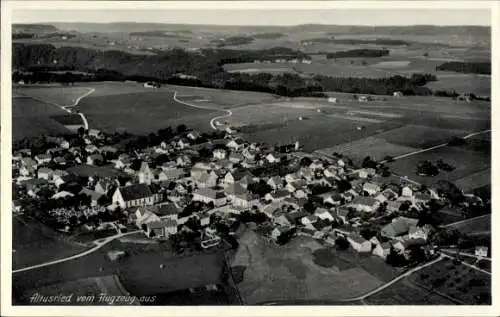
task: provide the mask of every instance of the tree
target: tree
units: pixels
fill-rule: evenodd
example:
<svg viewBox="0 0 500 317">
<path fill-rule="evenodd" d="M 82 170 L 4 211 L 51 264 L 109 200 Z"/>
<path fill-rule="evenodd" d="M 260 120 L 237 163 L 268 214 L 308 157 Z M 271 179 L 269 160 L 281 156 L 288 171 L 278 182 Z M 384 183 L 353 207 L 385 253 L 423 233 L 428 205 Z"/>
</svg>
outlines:
<svg viewBox="0 0 500 317">
<path fill-rule="evenodd" d="M 185 124 L 181 124 L 177 126 L 176 129 L 177 134 L 181 134 L 187 131 L 187 128 Z"/>
<path fill-rule="evenodd" d="M 372 158 L 368 156 L 363 160 L 362 167 L 365 168 L 371 168 L 376 169 L 377 165 L 377 164 L 374 160 L 370 159 Z"/>
<path fill-rule="evenodd" d="M 312 162 L 311 158 L 307 157 L 303 157 L 300 161 L 300 166 L 309 166 Z"/>
<path fill-rule="evenodd" d="M 335 243 L 336 248 L 342 250 L 346 250 L 349 246 L 349 242 L 343 237 L 340 236 L 336 238 Z"/>
<path fill-rule="evenodd" d="M 420 162 L 418 163 L 417 168 L 417 174 L 423 176 L 435 176 L 439 174 L 439 170 L 437 166 L 433 165 L 430 161 L 426 160 L 422 162 Z"/>
</svg>

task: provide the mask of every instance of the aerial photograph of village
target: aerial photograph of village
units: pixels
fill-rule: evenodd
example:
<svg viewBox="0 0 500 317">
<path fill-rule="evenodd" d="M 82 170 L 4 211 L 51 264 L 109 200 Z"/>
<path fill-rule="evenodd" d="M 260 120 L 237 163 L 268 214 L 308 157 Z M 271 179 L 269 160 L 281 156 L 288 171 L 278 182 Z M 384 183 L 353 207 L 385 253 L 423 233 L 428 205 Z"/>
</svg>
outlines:
<svg viewBox="0 0 500 317">
<path fill-rule="evenodd" d="M 274 10 L 131 11 L 118 9 L 103 11 L 50 9 L 12 12 L 12 209 L 12 305 L 140 305 L 145 306 L 244 305 L 492 305 L 491 212 L 491 10 L 397 9 L 393 10 L 341 9 L 300 11 Z"/>
</svg>

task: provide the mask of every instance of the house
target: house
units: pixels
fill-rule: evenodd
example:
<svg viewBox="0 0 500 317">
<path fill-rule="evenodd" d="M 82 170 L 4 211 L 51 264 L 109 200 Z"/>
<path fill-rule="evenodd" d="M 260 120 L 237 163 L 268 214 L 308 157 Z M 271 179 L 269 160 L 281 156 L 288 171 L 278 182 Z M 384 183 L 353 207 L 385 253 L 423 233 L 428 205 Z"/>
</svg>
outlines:
<svg viewBox="0 0 500 317">
<path fill-rule="evenodd" d="M 337 168 L 333 166 L 329 166 L 328 168 L 324 169 L 323 174 L 328 178 L 336 177 L 338 174 L 338 170 Z"/>
<path fill-rule="evenodd" d="M 316 216 L 312 215 L 308 215 L 301 218 L 301 220 L 300 220 L 303 225 L 311 225 L 317 222 L 319 218 Z"/>
<path fill-rule="evenodd" d="M 268 185 L 275 190 L 280 189 L 283 187 L 283 180 L 278 176 L 272 176 L 267 182 Z"/>
<path fill-rule="evenodd" d="M 190 142 L 189 144 L 188 140 L 184 139 L 180 139 L 177 143 L 178 144 L 176 144 L 179 149 L 185 149 L 189 147 L 190 146 Z"/>
<path fill-rule="evenodd" d="M 401 196 L 406 197 L 412 197 L 413 195 L 413 191 L 407 186 L 406 186 L 402 188 L 401 192 Z"/>
<path fill-rule="evenodd" d="M 364 212 L 371 213 L 376 211 L 380 204 L 377 200 L 371 197 L 360 196 L 356 196 L 348 205 L 348 207 L 355 209 L 355 210 Z"/>
<path fill-rule="evenodd" d="M 396 212 L 400 210 L 401 206 L 403 203 L 403 201 L 396 200 L 398 201 L 388 201 L 386 210 L 391 213 L 394 212 Z"/>
<path fill-rule="evenodd" d="M 379 193 L 376 197 L 375 195 L 375 199 L 381 204 L 383 204 L 387 202 L 387 198 L 381 193 Z"/>
<path fill-rule="evenodd" d="M 181 155 L 177 157 L 176 162 L 177 166 L 182 166 L 180 167 L 189 166 L 191 164 L 191 160 L 189 156 L 185 155 Z"/>
<path fill-rule="evenodd" d="M 135 184 L 131 185 L 122 187 L 118 187 L 115 191 L 112 197 L 112 201 L 114 205 L 118 205 L 123 209 L 133 207 L 149 205 L 153 205 L 161 200 L 161 195 L 153 192 L 150 187 L 146 184 Z"/>
<path fill-rule="evenodd" d="M 101 194 L 106 195 L 110 192 L 109 191 L 118 185 L 117 183 L 109 179 L 102 179 L 98 181 L 94 187 L 94 191 Z"/>
<path fill-rule="evenodd" d="M 361 235 L 355 233 L 347 236 L 347 240 L 353 249 L 357 251 L 358 252 L 371 252 L 372 246 L 371 242 L 368 240 L 364 239 Z"/>
<path fill-rule="evenodd" d="M 90 154 L 94 153 L 98 151 L 98 149 L 95 145 L 91 144 L 89 144 L 85 146 L 85 151 Z"/>
<path fill-rule="evenodd" d="M 199 138 L 200 138 L 200 133 L 198 131 L 192 130 L 194 131 L 191 131 L 187 134 L 187 138 L 191 140 L 195 140 Z"/>
<path fill-rule="evenodd" d="M 413 200 L 415 204 L 424 204 L 428 203 L 431 199 L 431 195 L 430 195 L 426 193 L 416 193 Z"/>
<path fill-rule="evenodd" d="M 158 238 L 167 238 L 171 235 L 176 234 L 178 226 L 177 221 L 172 219 L 167 219 L 163 220 L 146 223 L 146 233 L 148 237 L 153 238 L 153 237 Z"/>
<path fill-rule="evenodd" d="M 99 199 L 104 195 L 95 191 L 93 191 L 87 188 L 83 188 L 79 193 L 79 194 L 83 194 L 88 196 L 90 197 L 91 205 L 92 207 L 96 207 L 98 204 Z"/>
<path fill-rule="evenodd" d="M 288 183 L 284 188 L 290 192 L 295 192 L 300 189 L 304 188 L 307 184 L 308 183 L 304 180 L 298 180 L 291 183 Z"/>
<path fill-rule="evenodd" d="M 233 139 L 235 140 L 231 140 L 226 144 L 226 148 L 227 147 L 233 150 L 238 150 L 244 146 L 244 144 L 243 140 L 239 139 Z"/>
<path fill-rule="evenodd" d="M 154 179 L 154 175 L 149 166 L 147 162 L 143 162 L 142 161 L 141 166 L 138 172 L 138 179 L 140 184 L 145 184 L 150 185 Z"/>
<path fill-rule="evenodd" d="M 212 202 L 215 206 L 221 206 L 226 204 L 227 200 L 226 196 L 223 192 L 214 190 L 210 188 L 200 188 L 193 192 L 193 200 L 196 201 L 200 201 L 208 204 L 208 203 Z"/>
<path fill-rule="evenodd" d="M 156 215 L 160 217 L 162 219 L 169 219 L 178 220 L 178 215 L 181 211 L 181 210 L 177 204 L 173 203 L 168 203 L 158 206 L 158 210 L 156 211 Z"/>
<path fill-rule="evenodd" d="M 397 192 L 390 188 L 387 188 L 383 190 L 381 194 L 387 199 L 385 200 L 392 200 L 398 197 L 398 196 Z"/>
<path fill-rule="evenodd" d="M 51 196 L 51 199 L 57 199 L 69 197 L 73 197 L 75 196 L 71 193 L 67 191 L 60 191 L 62 192 L 58 192 Z"/>
<path fill-rule="evenodd" d="M 324 167 L 323 163 L 319 160 L 314 160 L 309 166 L 310 169 L 314 170 L 323 169 Z"/>
<path fill-rule="evenodd" d="M 400 236 L 407 234 L 409 231 L 410 227 L 417 225 L 418 221 L 417 219 L 413 219 L 404 217 L 398 217 L 393 219 L 391 223 L 383 227 L 380 232 L 381 236 L 391 239 Z"/>
<path fill-rule="evenodd" d="M 395 91 L 394 93 L 393 91 L 393 96 L 397 98 L 404 96 L 402 95 L 404 94 L 400 91 Z"/>
<path fill-rule="evenodd" d="M 182 177 L 185 173 L 183 169 L 175 167 L 163 167 L 162 165 L 162 168 L 163 172 L 159 174 L 158 180 L 161 181 L 171 180 L 175 180 Z"/>
<path fill-rule="evenodd" d="M 60 156 L 54 158 L 54 163 L 58 164 L 59 165 L 66 165 L 66 159 L 64 157 Z"/>
<path fill-rule="evenodd" d="M 96 138 L 100 138 L 102 135 L 102 134 L 99 130 L 95 129 L 89 129 L 88 134 L 88 135 Z"/>
<path fill-rule="evenodd" d="M 488 257 L 488 247 L 484 246 L 478 246 L 475 248 L 475 252 L 474 254 L 479 257 Z"/>
<path fill-rule="evenodd" d="M 88 165 L 98 165 L 102 164 L 103 160 L 103 156 L 99 154 L 92 154 L 94 155 L 90 155 L 87 157 L 87 161 L 86 161 Z"/>
<path fill-rule="evenodd" d="M 290 197 L 290 192 L 289 192 L 285 190 L 279 190 L 272 192 L 265 195 L 265 200 L 274 202 L 278 202 L 283 201 L 288 197 Z"/>
<path fill-rule="evenodd" d="M 333 221 L 334 221 L 334 216 L 327 210 L 323 208 L 317 208 L 314 213 L 315 216 L 322 220 Z"/>
<path fill-rule="evenodd" d="M 236 152 L 232 152 L 229 156 L 229 161 L 233 163 L 239 163 L 244 160 L 245 157 L 241 154 Z"/>
<path fill-rule="evenodd" d="M 217 185 L 218 178 L 217 174 L 213 171 L 209 173 L 205 172 L 198 177 L 195 181 L 195 182 L 199 188 L 209 187 L 213 187 Z"/>
<path fill-rule="evenodd" d="M 338 209 L 336 214 L 337 218 L 343 222 L 343 223 L 347 223 L 348 221 L 348 216 L 349 212 L 348 208 L 342 207 Z"/>
<path fill-rule="evenodd" d="M 430 227 L 428 226 L 419 227 L 415 226 L 411 226 L 409 229 L 408 234 L 409 239 L 422 239 L 426 241 L 427 241 L 428 237 L 430 233 Z"/>
<path fill-rule="evenodd" d="M 220 149 L 215 149 L 213 152 L 213 157 L 220 160 L 225 159 L 227 154 L 226 150 L 222 149 L 218 148 Z"/>
<path fill-rule="evenodd" d="M 53 172 L 51 169 L 47 168 L 40 168 L 39 170 L 38 168 L 37 176 L 40 180 L 41 179 L 51 180 L 53 176 Z"/>
<path fill-rule="evenodd" d="M 380 187 L 376 184 L 369 182 L 368 182 L 363 185 L 363 191 L 367 193 L 372 196 L 376 194 L 380 191 Z"/>
<path fill-rule="evenodd" d="M 397 253 L 404 254 L 407 259 L 409 254 L 408 252 L 408 248 L 413 245 L 417 245 L 421 246 L 426 244 L 425 240 L 421 239 L 406 239 L 408 240 L 398 241 L 393 244 L 394 249 Z"/>
<path fill-rule="evenodd" d="M 267 205 L 266 205 L 261 209 L 262 213 L 266 214 L 269 218 L 273 219 L 277 213 L 278 213 L 282 210 L 282 206 L 280 202 L 273 202 Z"/>
<path fill-rule="evenodd" d="M 35 161 L 36 161 L 38 165 L 44 165 L 50 163 L 51 159 L 51 155 L 47 154 L 40 154 L 35 156 Z"/>
<path fill-rule="evenodd" d="M 387 256 L 390 252 L 391 248 L 391 244 L 387 242 L 382 243 L 376 244 L 375 248 L 373 249 L 372 254 L 378 256 L 383 259 L 386 259 Z"/>
<path fill-rule="evenodd" d="M 291 183 L 296 181 L 300 179 L 300 176 L 296 173 L 291 173 L 286 175 L 285 176 L 285 180 L 287 183 Z"/>
<path fill-rule="evenodd" d="M 278 226 L 286 227 L 290 227 L 294 225 L 295 223 L 295 221 L 291 218 L 289 214 L 284 214 L 286 215 L 280 215 L 279 217 L 275 218 L 274 223 L 280 225 Z"/>
<path fill-rule="evenodd" d="M 251 208 L 252 206 L 257 204 L 259 199 L 257 195 L 251 194 L 250 192 L 247 192 L 243 193 L 239 193 L 235 195 L 232 199 L 231 204 L 236 207 L 247 208 Z"/>
<path fill-rule="evenodd" d="M 265 156 L 266 161 L 272 164 L 277 163 L 281 160 L 280 159 L 278 156 L 274 155 L 271 153 L 269 153 L 269 154 Z"/>
<path fill-rule="evenodd" d="M 271 236 L 273 240 L 278 241 L 279 237 L 283 234 L 289 233 L 292 228 L 289 226 L 277 226 L 279 227 L 275 227 L 271 233 Z"/>
</svg>

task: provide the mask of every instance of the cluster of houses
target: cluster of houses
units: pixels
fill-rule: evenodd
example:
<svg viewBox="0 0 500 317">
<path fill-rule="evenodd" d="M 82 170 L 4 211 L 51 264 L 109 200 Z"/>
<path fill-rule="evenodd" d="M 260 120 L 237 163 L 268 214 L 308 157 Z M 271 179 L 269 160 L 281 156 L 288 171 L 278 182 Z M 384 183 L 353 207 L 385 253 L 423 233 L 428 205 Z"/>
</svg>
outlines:
<svg viewBox="0 0 500 317">
<path fill-rule="evenodd" d="M 418 226 L 418 220 L 402 211 L 407 209 L 420 210 L 432 199 L 441 199 L 437 193 L 429 189 L 422 190 L 409 184 L 395 182 L 380 176 L 374 168 L 356 168 L 341 157 L 319 157 L 296 151 L 280 153 L 261 144 L 247 142 L 234 134 L 226 133 L 225 138 L 199 143 L 200 133 L 189 131 L 167 142 L 132 153 L 99 142 L 106 136 L 93 129 L 84 135 L 85 146 L 75 148 L 63 139 L 55 138 L 56 147 L 34 156 L 29 149 L 20 149 L 13 154 L 14 181 L 25 195 L 35 198 L 45 189 L 50 188 L 54 193 L 50 199 L 65 199 L 82 193 L 90 198 L 88 205 L 83 207 L 77 216 L 106 212 L 120 212 L 130 225 L 143 230 L 148 238 L 167 238 L 183 230 L 192 230 L 186 224 L 193 221 L 197 222 L 203 237 L 202 245 L 209 247 L 216 245 L 220 240 L 214 227 L 213 219 L 233 219 L 244 213 L 260 213 L 266 216 L 266 228 L 263 232 L 271 239 L 278 241 L 281 236 L 292 231 L 297 234 L 310 236 L 326 244 L 334 245 L 339 237 L 345 239 L 354 250 L 363 253 L 370 252 L 385 259 L 391 249 L 405 254 L 410 245 L 426 245 L 431 231 L 429 226 Z M 99 165 L 105 160 L 107 169 L 128 175 L 127 182 L 108 175 L 99 175 L 100 170 L 86 178 L 81 190 L 77 193 L 69 191 L 68 187 L 74 180 L 74 174 L 65 170 L 68 165 L 84 167 Z M 377 234 L 366 240 L 361 233 L 362 227 L 378 220 Z M 60 208 L 46 212 L 62 218 L 75 215 L 75 211 Z M 276 171 L 281 164 L 287 164 L 289 173 L 280 176 Z M 183 212 L 193 202 L 202 206 L 194 212 Z M 163 154 L 169 155 L 170 160 L 157 164 L 154 159 Z M 255 169 L 267 167 L 268 173 L 254 173 Z M 210 156 L 200 157 L 201 149 L 209 150 Z M 14 202 L 14 211 L 21 212 L 19 203 Z M 141 162 L 139 168 L 133 168 L 133 160 Z M 255 192 L 257 186 L 265 188 L 264 192 Z M 322 188 L 320 194 L 314 188 Z M 73 157 L 69 163 L 66 157 Z"/>
</svg>

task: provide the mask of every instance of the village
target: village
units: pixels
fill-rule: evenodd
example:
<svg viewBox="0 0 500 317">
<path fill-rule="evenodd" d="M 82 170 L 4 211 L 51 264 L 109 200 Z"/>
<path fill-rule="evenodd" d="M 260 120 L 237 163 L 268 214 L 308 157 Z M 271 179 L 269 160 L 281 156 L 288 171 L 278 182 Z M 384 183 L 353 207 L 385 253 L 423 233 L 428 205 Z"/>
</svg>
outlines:
<svg viewBox="0 0 500 317">
<path fill-rule="evenodd" d="M 133 230 L 141 230 L 147 239 L 172 242 L 178 252 L 191 247 L 206 249 L 215 247 L 223 241 L 235 240 L 234 233 L 242 222 L 273 243 L 284 244 L 298 235 L 307 235 L 329 247 L 351 248 L 358 252 L 381 257 L 391 264 L 402 263 L 406 264 L 419 263 L 433 258 L 439 246 L 430 238 L 440 230 L 430 222 L 429 210 L 449 204 L 447 195 L 391 175 L 382 164 L 366 159 L 361 167 L 354 166 L 351 160 L 337 153 L 330 156 L 322 156 L 301 152 L 299 143 L 271 148 L 267 145 L 247 142 L 231 129 L 204 135 L 180 125 L 175 129 L 169 128 L 126 142 L 118 133 L 108 135 L 94 129 L 63 137 L 43 137 L 29 147 L 16 149 L 13 154 L 13 214 L 26 213 L 55 229 L 71 235 L 75 230 L 93 232 L 105 231 L 117 234 Z M 466 204 L 482 204 L 479 197 L 468 195 Z M 489 251 L 482 246 L 477 246 L 476 253 L 486 257 Z"/>
</svg>

